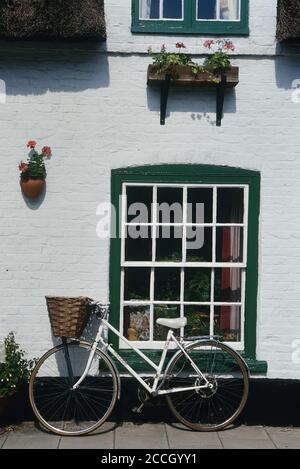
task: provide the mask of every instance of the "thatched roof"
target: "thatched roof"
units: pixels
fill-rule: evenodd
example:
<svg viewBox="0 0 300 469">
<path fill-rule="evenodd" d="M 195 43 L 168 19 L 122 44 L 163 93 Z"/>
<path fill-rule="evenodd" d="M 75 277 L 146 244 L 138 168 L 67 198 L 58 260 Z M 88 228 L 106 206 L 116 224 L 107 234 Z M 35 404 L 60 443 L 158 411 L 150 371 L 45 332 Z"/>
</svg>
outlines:
<svg viewBox="0 0 300 469">
<path fill-rule="evenodd" d="M 105 40 L 106 36 L 104 8 L 104 0 L 0 0 L 0 37 L 9 38 L 18 38 L 22 39 L 31 38 L 70 38 L 74 39 L 79 38 L 96 38 Z"/>
<path fill-rule="evenodd" d="M 281 41 L 300 42 L 300 0 L 278 0 L 277 26 L 277 38 Z"/>
</svg>

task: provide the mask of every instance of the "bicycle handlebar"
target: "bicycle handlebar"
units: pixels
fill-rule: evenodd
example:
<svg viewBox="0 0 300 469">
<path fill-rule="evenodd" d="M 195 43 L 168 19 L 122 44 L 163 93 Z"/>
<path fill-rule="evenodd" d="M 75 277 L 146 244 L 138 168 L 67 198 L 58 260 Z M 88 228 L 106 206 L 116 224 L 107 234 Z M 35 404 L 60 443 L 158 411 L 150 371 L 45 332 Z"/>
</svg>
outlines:
<svg viewBox="0 0 300 469">
<path fill-rule="evenodd" d="M 93 314 L 102 319 L 106 319 L 109 313 L 110 305 L 108 304 L 103 304 L 97 301 L 93 300 L 91 300 L 90 306 Z"/>
</svg>

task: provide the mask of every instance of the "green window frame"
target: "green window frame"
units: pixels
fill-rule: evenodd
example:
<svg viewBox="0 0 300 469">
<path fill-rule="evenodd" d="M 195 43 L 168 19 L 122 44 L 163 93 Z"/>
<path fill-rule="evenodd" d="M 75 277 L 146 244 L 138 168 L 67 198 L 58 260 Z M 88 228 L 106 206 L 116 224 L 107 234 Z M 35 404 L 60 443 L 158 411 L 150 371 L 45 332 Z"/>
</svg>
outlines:
<svg viewBox="0 0 300 469">
<path fill-rule="evenodd" d="M 240 184 L 247 185 L 249 193 L 248 224 L 248 243 L 247 250 L 248 256 L 245 301 L 244 348 L 242 354 L 246 360 L 252 373 L 265 373 L 267 369 L 267 362 L 256 360 L 257 297 L 258 285 L 258 244 L 260 201 L 260 172 L 224 166 L 194 165 L 180 165 L 164 165 L 142 166 L 116 169 L 112 170 L 111 179 L 111 201 L 115 210 L 116 220 L 121 220 L 121 214 L 120 199 L 124 183 L 138 183 L 217 184 L 235 185 Z M 121 265 L 121 228 L 118 223 L 114 227 L 115 232 L 111 239 L 110 252 L 110 302 L 111 306 L 110 321 L 113 326 L 119 330 L 120 324 Z M 147 371 L 144 364 L 132 350 L 121 349 L 120 354 L 136 369 L 140 371 Z M 160 350 L 143 350 L 151 359 L 158 362 L 161 352 Z M 112 335 L 110 341 L 118 351 L 120 342 L 117 337 Z"/>
<path fill-rule="evenodd" d="M 132 27 L 131 29 L 133 33 L 170 34 L 174 33 L 187 34 L 220 35 L 249 35 L 249 0 L 241 0 L 241 4 L 240 21 L 224 21 L 212 20 L 198 21 L 196 20 L 197 0 L 184 0 L 184 11 L 183 20 L 176 21 L 168 20 L 144 20 L 140 19 L 140 5 L 139 0 L 132 0 Z"/>
</svg>

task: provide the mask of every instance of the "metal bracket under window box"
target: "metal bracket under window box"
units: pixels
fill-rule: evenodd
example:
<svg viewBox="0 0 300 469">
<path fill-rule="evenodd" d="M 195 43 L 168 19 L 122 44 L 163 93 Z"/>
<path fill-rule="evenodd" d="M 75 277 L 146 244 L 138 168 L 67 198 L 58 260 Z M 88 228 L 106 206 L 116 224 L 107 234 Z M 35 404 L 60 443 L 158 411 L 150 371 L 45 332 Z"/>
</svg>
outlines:
<svg viewBox="0 0 300 469">
<path fill-rule="evenodd" d="M 233 67 L 225 73 L 213 77 L 209 72 L 203 71 L 195 75 L 189 67 L 183 66 L 178 66 L 175 77 L 169 74 L 158 72 L 157 66 L 149 64 L 147 80 L 148 86 L 159 86 L 161 91 L 160 118 L 160 124 L 165 126 L 166 113 L 170 86 L 179 87 L 212 88 L 216 88 L 216 125 L 221 126 L 223 112 L 225 93 L 226 88 L 235 88 L 239 82 L 239 67 Z"/>
</svg>

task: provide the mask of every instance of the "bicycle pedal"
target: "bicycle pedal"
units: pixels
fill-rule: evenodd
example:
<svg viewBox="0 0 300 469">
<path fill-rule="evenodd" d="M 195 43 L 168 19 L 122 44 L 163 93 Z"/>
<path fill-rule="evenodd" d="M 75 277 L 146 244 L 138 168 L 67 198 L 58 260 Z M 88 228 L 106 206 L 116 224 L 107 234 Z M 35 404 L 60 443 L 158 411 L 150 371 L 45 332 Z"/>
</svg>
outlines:
<svg viewBox="0 0 300 469">
<path fill-rule="evenodd" d="M 144 404 L 143 404 L 138 407 L 134 407 L 131 409 L 133 413 L 140 414 L 143 412 Z"/>
</svg>

